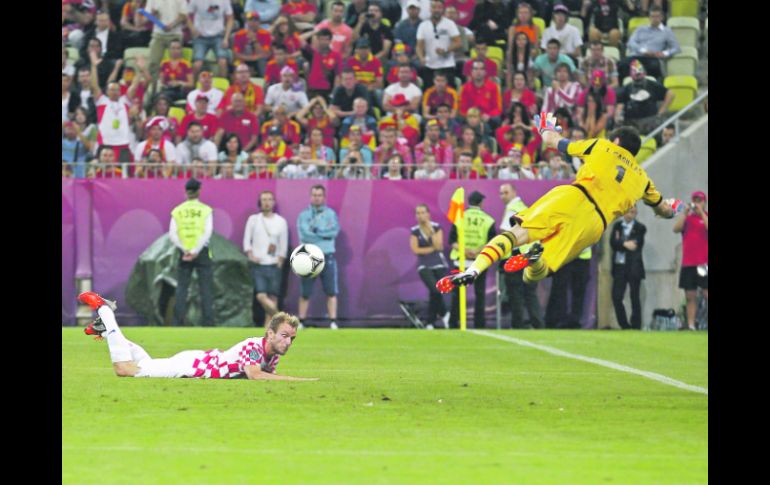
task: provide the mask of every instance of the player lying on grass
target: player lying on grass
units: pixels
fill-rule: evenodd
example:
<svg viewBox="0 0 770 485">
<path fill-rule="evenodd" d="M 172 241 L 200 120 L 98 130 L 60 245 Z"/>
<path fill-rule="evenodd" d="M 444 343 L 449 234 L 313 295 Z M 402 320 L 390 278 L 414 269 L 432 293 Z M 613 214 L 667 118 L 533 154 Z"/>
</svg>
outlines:
<svg viewBox="0 0 770 485">
<path fill-rule="evenodd" d="M 273 316 L 266 329 L 266 336 L 262 338 L 247 338 L 224 352 L 216 349 L 206 351 L 200 350 L 182 351 L 169 358 L 152 359 L 142 347 L 128 340 L 119 328 L 114 315 L 115 303 L 105 299 L 93 292 L 84 292 L 77 298 L 83 303 L 88 305 L 98 313 L 98 318 L 86 327 L 84 333 L 106 339 L 109 347 L 110 355 L 116 375 L 120 377 L 193 378 L 218 378 L 227 379 L 244 377 L 256 380 L 285 380 L 296 381 L 319 380 L 315 378 L 304 378 L 276 375 L 275 370 L 280 356 L 286 353 L 294 340 L 299 322 L 298 318 L 282 311 Z"/>
<path fill-rule="evenodd" d="M 527 209 L 511 217 L 511 228 L 490 240 L 466 271 L 447 276 L 438 281 L 436 285 L 440 292 L 448 293 L 457 286 L 471 284 L 477 276 L 514 248 L 532 241 L 536 241 L 524 255 L 515 253 L 503 266 L 508 273 L 524 269 L 524 282 L 539 281 L 574 259 L 583 249 L 598 242 L 607 225 L 622 215 L 641 198 L 660 217 L 671 219 L 684 207 L 679 199 L 663 199 L 646 173 L 636 162 L 635 156 L 642 144 L 638 131 L 630 127 L 621 127 L 609 133 L 608 139 L 590 139 L 572 142 L 560 136 L 553 114 L 544 112 L 535 118 L 546 148 L 554 148 L 569 156 L 582 158 L 583 163 L 573 184 L 557 186 L 548 192 Z"/>
</svg>

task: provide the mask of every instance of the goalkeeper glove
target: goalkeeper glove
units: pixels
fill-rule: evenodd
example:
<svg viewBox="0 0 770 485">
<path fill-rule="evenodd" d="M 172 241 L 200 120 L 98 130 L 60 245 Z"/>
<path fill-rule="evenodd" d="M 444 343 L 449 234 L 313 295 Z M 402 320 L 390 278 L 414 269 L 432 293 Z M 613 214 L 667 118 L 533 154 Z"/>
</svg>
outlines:
<svg viewBox="0 0 770 485">
<path fill-rule="evenodd" d="M 685 205 L 680 199 L 674 198 L 670 198 L 665 200 L 669 205 L 672 209 L 672 213 L 671 217 L 667 217 L 670 219 L 675 217 L 681 213 L 684 209 Z"/>
<path fill-rule="evenodd" d="M 555 131 L 558 133 L 562 133 L 562 128 L 556 124 L 557 120 L 553 114 L 548 112 L 541 112 L 540 115 L 535 115 L 534 118 L 535 123 L 541 135 L 546 131 Z"/>
<path fill-rule="evenodd" d="M 436 284 L 436 288 L 442 293 L 448 293 L 455 289 L 456 287 L 469 285 L 474 282 L 479 273 L 476 269 L 470 268 L 462 272 L 455 270 L 449 275 L 439 280 Z"/>
</svg>

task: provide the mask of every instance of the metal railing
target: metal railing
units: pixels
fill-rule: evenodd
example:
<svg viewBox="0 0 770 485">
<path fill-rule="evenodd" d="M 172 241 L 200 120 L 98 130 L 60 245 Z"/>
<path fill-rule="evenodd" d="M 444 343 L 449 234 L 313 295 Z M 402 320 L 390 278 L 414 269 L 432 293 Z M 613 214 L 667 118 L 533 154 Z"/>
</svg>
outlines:
<svg viewBox="0 0 770 485">
<path fill-rule="evenodd" d="M 146 163 L 118 163 L 110 164 L 92 162 L 88 163 L 62 163 L 62 176 L 80 178 L 161 179 L 181 178 L 248 179 L 332 179 L 367 180 L 388 179 L 389 168 L 387 164 L 321 164 L 317 165 L 273 164 L 246 164 L 237 169 L 231 164 L 222 163 L 202 164 Z M 539 164 L 535 164 L 529 172 L 509 167 L 507 174 L 499 172 L 508 165 L 491 164 L 480 166 L 471 166 L 456 164 L 442 164 L 435 167 L 443 173 L 435 173 L 433 177 L 425 177 L 421 166 L 411 165 L 403 166 L 397 173 L 403 180 L 478 179 L 502 179 L 537 180 L 554 180 Z M 575 178 L 557 178 L 568 182 Z"/>
<path fill-rule="evenodd" d="M 667 119 L 654 130 L 647 135 L 642 140 L 642 145 L 654 137 L 673 122 L 675 129 L 675 134 L 672 141 L 678 142 L 680 137 L 680 118 L 693 108 L 699 105 L 704 99 L 708 97 L 708 89 L 705 92 L 696 97 L 693 101 L 683 108 Z M 641 166 L 644 168 L 646 163 Z"/>
</svg>

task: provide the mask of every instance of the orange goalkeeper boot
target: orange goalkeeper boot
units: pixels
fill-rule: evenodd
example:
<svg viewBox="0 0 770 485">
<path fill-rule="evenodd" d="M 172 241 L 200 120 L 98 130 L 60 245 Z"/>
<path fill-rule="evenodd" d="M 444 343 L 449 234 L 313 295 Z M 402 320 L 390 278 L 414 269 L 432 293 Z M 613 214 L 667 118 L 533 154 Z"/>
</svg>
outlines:
<svg viewBox="0 0 770 485">
<path fill-rule="evenodd" d="M 117 309 L 116 302 L 104 299 L 96 293 L 91 291 L 81 293 L 78 297 L 78 300 L 84 304 L 90 306 L 92 310 L 96 311 L 100 307 L 103 305 L 107 305 L 114 311 Z"/>
<path fill-rule="evenodd" d="M 523 269 L 539 259 L 543 252 L 543 247 L 539 242 L 535 242 L 530 249 L 526 253 L 514 255 L 505 262 L 504 269 L 507 272 L 515 272 Z"/>
</svg>

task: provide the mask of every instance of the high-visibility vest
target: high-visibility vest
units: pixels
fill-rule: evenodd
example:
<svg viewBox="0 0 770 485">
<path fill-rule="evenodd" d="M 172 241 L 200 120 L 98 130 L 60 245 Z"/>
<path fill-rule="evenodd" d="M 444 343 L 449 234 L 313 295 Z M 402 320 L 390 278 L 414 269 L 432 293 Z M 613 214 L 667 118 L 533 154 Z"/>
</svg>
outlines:
<svg viewBox="0 0 770 485">
<path fill-rule="evenodd" d="M 181 204 L 172 210 L 171 214 L 176 224 L 180 241 L 184 248 L 188 251 L 195 247 L 205 232 L 205 222 L 214 209 L 196 199 L 192 199 Z"/>
<path fill-rule="evenodd" d="M 479 208 L 475 206 L 471 206 L 465 211 L 464 218 L 464 227 L 465 245 L 466 249 L 479 250 L 487 243 L 489 231 L 490 227 L 495 224 L 495 220 Z M 454 248 L 449 255 L 452 260 L 459 260 L 459 252 Z"/>
<path fill-rule="evenodd" d="M 589 260 L 592 258 L 592 250 L 591 246 L 590 246 L 586 248 L 578 255 L 578 259 Z"/>
</svg>

